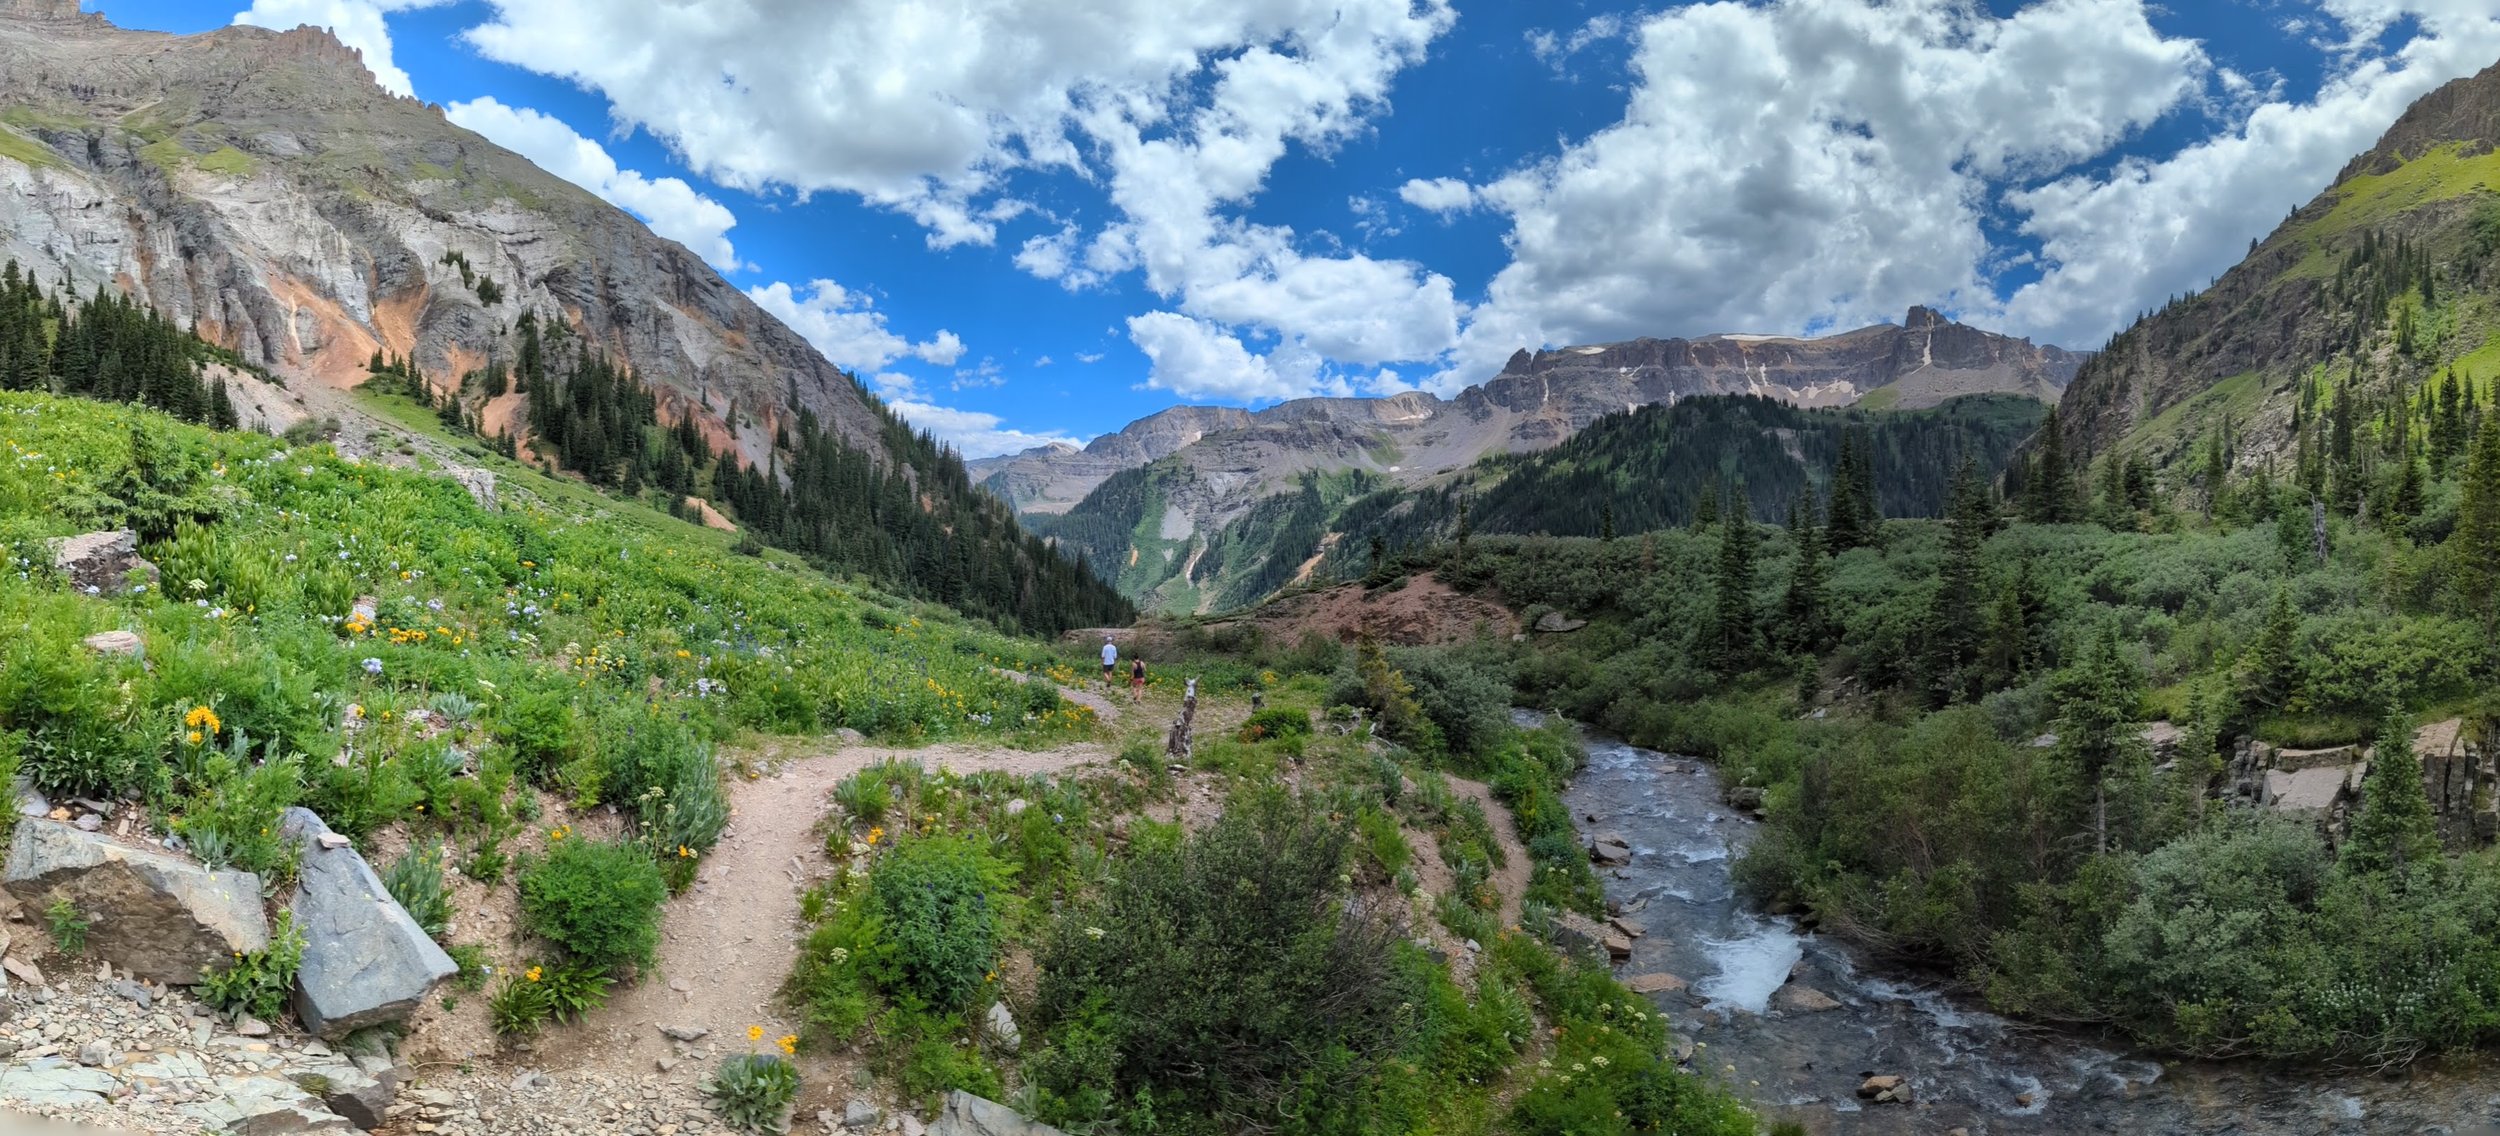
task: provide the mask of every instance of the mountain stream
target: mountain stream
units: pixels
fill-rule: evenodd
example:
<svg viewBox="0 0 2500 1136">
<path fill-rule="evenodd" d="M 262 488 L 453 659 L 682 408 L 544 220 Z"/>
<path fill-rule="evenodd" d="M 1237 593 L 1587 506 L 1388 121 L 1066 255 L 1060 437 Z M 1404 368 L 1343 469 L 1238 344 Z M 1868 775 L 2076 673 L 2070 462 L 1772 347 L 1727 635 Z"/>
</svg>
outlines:
<svg viewBox="0 0 2500 1136">
<path fill-rule="evenodd" d="M 1663 972 L 1690 980 L 1689 991 L 1650 996 L 1695 1048 L 1691 1065 L 1717 1075 L 1772 1117 L 1796 1120 L 1818 1136 L 1911 1136 L 2110 1133 L 2215 1136 L 2480 1135 L 2500 1132 L 2500 1061 L 2429 1063 L 2394 1075 L 2271 1069 L 2252 1063 L 2167 1062 L 2127 1052 L 2118 1041 L 2014 1022 L 1982 1010 L 1964 993 L 1875 965 L 1838 940 L 1803 931 L 1789 917 L 1764 914 L 1736 892 L 1729 869 L 1759 825 L 1723 804 L 1716 774 L 1706 763 L 1647 750 L 1584 731 L 1590 762 L 1565 796 L 1585 835 L 1619 836 L 1634 850 L 1627 866 L 1599 869 L 1608 899 L 1646 930 L 1617 972 L 1625 978 Z M 1869 1074 L 1906 1077 L 1914 1098 L 1907 1104 L 1862 1102 L 1856 1091 Z M 1822 1011 L 1791 1008 L 1778 992 L 1791 981 L 1840 1003 Z"/>
</svg>

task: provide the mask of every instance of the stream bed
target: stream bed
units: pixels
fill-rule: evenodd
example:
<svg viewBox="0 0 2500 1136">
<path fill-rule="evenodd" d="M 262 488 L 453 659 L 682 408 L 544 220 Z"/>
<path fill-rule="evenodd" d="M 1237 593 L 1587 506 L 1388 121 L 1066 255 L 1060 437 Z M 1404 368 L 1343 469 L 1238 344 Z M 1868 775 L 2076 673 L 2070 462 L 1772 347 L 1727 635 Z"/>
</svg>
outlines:
<svg viewBox="0 0 2500 1136">
<path fill-rule="evenodd" d="M 1959 1127 L 1970 1136 L 2041 1133 L 2197 1134 L 2201 1136 L 2330 1136 L 2428 1133 L 2449 1136 L 2500 1133 L 2500 1062 L 2447 1063 L 2392 1075 L 2270 1069 L 2247 1063 L 2166 1062 L 2123 1051 L 2107 1040 L 2008 1021 L 1933 983 L 1866 964 L 1846 943 L 1801 931 L 1790 918 L 1763 914 L 1736 893 L 1729 868 L 1759 826 L 1723 804 L 1715 771 L 1703 762 L 1645 750 L 1596 733 L 1582 734 L 1590 762 L 1565 795 L 1584 835 L 1620 836 L 1634 850 L 1628 866 L 1598 869 L 1609 899 L 1646 930 L 1618 975 L 1673 974 L 1691 982 L 1688 992 L 1652 996 L 1682 1037 L 1699 1043 L 1691 1064 L 1718 1076 L 1770 1115 L 1798 1121 L 1819 1136 L 1941 1136 Z M 1871 1073 L 1907 1077 L 1915 1098 L 1908 1104 L 1860 1102 L 1855 1089 Z M 1838 1007 L 1817 1011 L 1785 1007 L 1780 988 L 1791 982 L 1836 999 Z"/>
</svg>

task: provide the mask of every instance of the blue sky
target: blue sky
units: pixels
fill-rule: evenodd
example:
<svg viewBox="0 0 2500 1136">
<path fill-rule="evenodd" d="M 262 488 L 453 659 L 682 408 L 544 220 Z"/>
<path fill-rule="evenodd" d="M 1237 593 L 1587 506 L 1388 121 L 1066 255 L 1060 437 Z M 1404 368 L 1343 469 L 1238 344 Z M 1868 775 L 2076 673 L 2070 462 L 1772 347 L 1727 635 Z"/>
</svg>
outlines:
<svg viewBox="0 0 2500 1136">
<path fill-rule="evenodd" d="M 2327 181 L 2422 92 L 2500 60 L 2500 14 L 2488 0 L 1988 0 L 1763 0 L 1709 4 L 1481 3 L 1470 0 L 950 0 L 832 4 L 794 0 L 88 0 L 120 25 L 190 33 L 233 22 L 329 25 L 392 85 L 626 208 L 697 252 L 911 416 L 976 456 L 1097 434 L 1178 401 L 1258 405 L 1301 395 L 1456 389 L 1490 376 L 1515 348 L 1728 331 L 1813 334 L 1892 319 L 1924 302 L 1991 329 L 2087 348 L 2171 294 L 2203 285 Z"/>
</svg>

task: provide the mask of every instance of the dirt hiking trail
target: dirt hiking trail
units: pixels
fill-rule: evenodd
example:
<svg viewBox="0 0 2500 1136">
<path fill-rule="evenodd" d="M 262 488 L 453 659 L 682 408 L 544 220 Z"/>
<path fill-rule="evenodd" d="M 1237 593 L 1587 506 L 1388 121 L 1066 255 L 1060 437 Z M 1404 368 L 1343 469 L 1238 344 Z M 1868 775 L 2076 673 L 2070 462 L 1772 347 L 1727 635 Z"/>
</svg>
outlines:
<svg viewBox="0 0 2500 1136">
<path fill-rule="evenodd" d="M 618 1074 L 644 1074 L 680 1050 L 660 1030 L 708 1031 L 699 1041 L 722 1053 L 747 1049 L 749 1026 L 762 1026 L 766 1041 L 797 1032 L 797 1022 L 776 1002 L 779 988 L 791 971 L 801 944 L 799 897 L 803 890 L 837 870 L 824 853 L 818 826 L 832 807 L 830 793 L 838 782 L 878 762 L 894 759 L 962 772 L 995 771 L 1020 775 L 1057 774 L 1083 765 L 1111 763 L 1115 754 L 1101 743 L 1084 743 L 1036 753 L 978 745 L 940 745 L 909 750 L 868 746 L 746 755 L 759 775 L 732 778 L 730 826 L 687 892 L 666 907 L 657 967 L 635 985 L 615 990 L 609 1003 L 577 1029 L 565 1030 L 540 1047 L 535 1062 L 549 1071 L 591 1069 Z"/>
</svg>

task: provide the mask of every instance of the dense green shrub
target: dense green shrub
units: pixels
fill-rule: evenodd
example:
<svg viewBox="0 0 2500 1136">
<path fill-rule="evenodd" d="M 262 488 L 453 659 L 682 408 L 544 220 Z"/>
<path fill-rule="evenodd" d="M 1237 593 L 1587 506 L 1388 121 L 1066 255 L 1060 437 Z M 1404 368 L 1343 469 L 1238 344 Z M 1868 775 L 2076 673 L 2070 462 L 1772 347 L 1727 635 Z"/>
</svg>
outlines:
<svg viewBox="0 0 2500 1136">
<path fill-rule="evenodd" d="M 1041 950 L 1034 1024 L 1048 1046 L 1025 1070 L 1042 1093 L 1044 1118 L 1065 1124 L 1147 1113 L 1171 1131 L 1225 1130 L 1291 1108 L 1307 1108 L 1302 1122 L 1312 1130 L 1353 1130 L 1374 1087 L 1370 1076 L 1413 1037 L 1412 988 L 1395 962 L 1396 925 L 1348 897 L 1349 830 L 1279 789 L 1238 797 L 1215 824 L 1191 837 L 1148 833 L 1107 889 L 1070 910 L 1053 926 Z"/>
<path fill-rule="evenodd" d="M 1252 742 L 1276 738 L 1305 737 L 1311 734 L 1312 728 L 1309 715 L 1302 711 L 1278 707 L 1269 707 L 1251 714 L 1239 731 L 1241 741 Z"/>
<path fill-rule="evenodd" d="M 930 835 L 906 840 L 877 862 L 870 875 L 870 893 L 884 922 L 884 933 L 892 947 L 893 991 L 940 1012 L 962 1008 L 984 989 L 997 957 L 1005 907 L 1014 897 L 1009 885 L 1014 869 L 960 836 Z"/>
<path fill-rule="evenodd" d="M 660 909 L 667 892 L 660 870 L 642 846 L 569 837 L 553 841 L 547 853 L 530 861 L 519 876 L 522 913 L 528 930 L 559 946 L 572 961 L 613 973 L 651 965 L 657 947 Z"/>
</svg>

